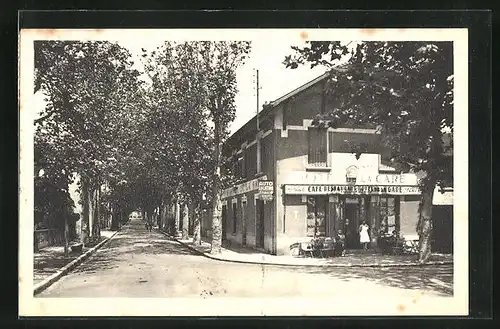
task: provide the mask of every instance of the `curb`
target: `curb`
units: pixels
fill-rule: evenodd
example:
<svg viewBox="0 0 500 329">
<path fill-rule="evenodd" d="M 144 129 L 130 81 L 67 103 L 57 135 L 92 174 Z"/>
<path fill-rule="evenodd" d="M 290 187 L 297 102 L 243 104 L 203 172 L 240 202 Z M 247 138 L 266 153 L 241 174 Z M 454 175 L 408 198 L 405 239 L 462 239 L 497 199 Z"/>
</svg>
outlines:
<svg viewBox="0 0 500 329">
<path fill-rule="evenodd" d="M 453 264 L 453 261 L 438 261 L 423 263 L 410 263 L 388 264 L 371 263 L 365 264 L 301 264 L 279 263 L 270 262 L 266 261 L 262 262 L 227 259 L 215 256 L 202 252 L 191 246 L 185 243 L 180 241 L 174 237 L 167 233 L 157 230 L 161 233 L 198 254 L 207 258 L 214 260 L 235 263 L 247 264 L 268 265 L 282 266 L 299 267 L 335 267 L 339 268 L 350 267 L 357 267 L 380 268 L 403 267 L 418 267 L 435 266 L 448 265 Z"/>
<path fill-rule="evenodd" d="M 77 258 L 69 263 L 47 278 L 35 285 L 34 286 L 34 295 L 38 294 L 46 289 L 54 283 L 88 258 L 97 250 L 109 241 L 117 234 L 121 231 L 115 231 L 112 235 L 81 255 Z"/>
</svg>

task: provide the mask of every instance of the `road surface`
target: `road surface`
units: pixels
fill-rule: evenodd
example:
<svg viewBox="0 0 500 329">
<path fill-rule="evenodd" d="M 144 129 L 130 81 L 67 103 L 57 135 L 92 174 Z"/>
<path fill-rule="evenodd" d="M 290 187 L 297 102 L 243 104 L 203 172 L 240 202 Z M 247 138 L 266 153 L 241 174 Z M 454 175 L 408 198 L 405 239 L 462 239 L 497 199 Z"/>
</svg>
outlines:
<svg viewBox="0 0 500 329">
<path fill-rule="evenodd" d="M 386 268 L 354 268 L 290 267 L 267 265 L 230 263 L 212 260 L 194 253 L 189 249 L 155 231 L 151 232 L 146 230 L 142 221 L 134 219 L 109 242 L 86 261 L 36 297 L 163 297 L 201 297 L 205 298 L 218 297 L 287 297 L 326 298 L 344 296 L 376 295 L 389 297 L 406 296 L 424 293 L 428 296 L 453 296 L 453 266 Z"/>
</svg>

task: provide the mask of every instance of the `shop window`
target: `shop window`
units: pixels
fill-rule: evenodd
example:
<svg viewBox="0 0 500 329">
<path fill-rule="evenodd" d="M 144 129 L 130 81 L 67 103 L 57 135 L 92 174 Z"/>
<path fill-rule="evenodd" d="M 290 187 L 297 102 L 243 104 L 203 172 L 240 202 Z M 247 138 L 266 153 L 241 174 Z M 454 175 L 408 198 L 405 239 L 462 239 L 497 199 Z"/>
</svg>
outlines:
<svg viewBox="0 0 500 329">
<path fill-rule="evenodd" d="M 315 167 L 327 167 L 327 130 L 324 128 L 310 127 L 308 130 L 308 165 Z"/>
<path fill-rule="evenodd" d="M 381 220 L 380 227 L 380 231 L 386 233 L 391 233 L 395 230 L 397 230 L 396 215 L 396 201 L 395 197 L 380 197 L 380 216 Z"/>
<path fill-rule="evenodd" d="M 326 214 L 327 198 L 324 196 L 317 196 L 313 197 L 307 197 L 307 236 L 318 237 L 322 237 L 326 235 Z"/>
</svg>

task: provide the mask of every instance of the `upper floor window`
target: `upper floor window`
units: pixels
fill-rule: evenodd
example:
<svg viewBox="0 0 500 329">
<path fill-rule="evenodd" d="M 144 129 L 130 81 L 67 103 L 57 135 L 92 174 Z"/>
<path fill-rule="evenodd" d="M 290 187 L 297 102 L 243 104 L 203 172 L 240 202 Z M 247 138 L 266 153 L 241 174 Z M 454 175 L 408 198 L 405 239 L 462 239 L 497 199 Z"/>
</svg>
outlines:
<svg viewBox="0 0 500 329">
<path fill-rule="evenodd" d="M 244 173 L 244 157 L 241 155 L 237 156 L 236 157 L 236 161 L 233 162 L 232 167 L 233 173 L 236 179 L 237 178 L 238 179 L 243 177 Z"/>
<path fill-rule="evenodd" d="M 327 167 L 327 129 L 314 127 L 309 127 L 308 132 L 308 165 L 316 167 Z"/>
</svg>

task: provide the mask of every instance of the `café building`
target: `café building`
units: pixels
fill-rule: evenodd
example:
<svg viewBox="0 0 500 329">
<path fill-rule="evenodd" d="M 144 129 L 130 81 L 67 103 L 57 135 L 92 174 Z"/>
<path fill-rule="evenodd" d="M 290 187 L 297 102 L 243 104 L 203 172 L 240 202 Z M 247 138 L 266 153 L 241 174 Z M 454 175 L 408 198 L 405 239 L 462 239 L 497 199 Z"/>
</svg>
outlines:
<svg viewBox="0 0 500 329">
<path fill-rule="evenodd" d="M 223 146 L 224 155 L 233 159 L 231 170 L 240 181 L 222 191 L 222 204 L 223 240 L 274 254 L 290 254 L 290 244 L 316 237 L 331 236 L 340 229 L 347 235 L 347 248 L 359 248 L 358 226 L 364 221 L 369 225 L 372 246 L 376 246 L 378 233 L 382 231 L 389 233 L 396 230 L 407 239 L 418 239 L 416 231 L 420 193 L 418 186 L 418 178 L 415 173 L 397 171 L 389 161 L 389 152 L 381 146 L 381 137 L 375 127 L 365 126 L 361 127 L 345 126 L 335 128 L 316 128 L 312 123 L 314 116 L 329 110 L 335 104 L 325 98 L 325 87 L 326 73 L 263 107 L 262 111 L 229 138 Z M 210 213 L 202 221 L 202 234 L 210 235 Z M 351 152 L 355 145 L 363 145 L 365 151 L 358 157 Z M 452 237 L 452 231 L 447 226 L 442 232 Z"/>
</svg>

